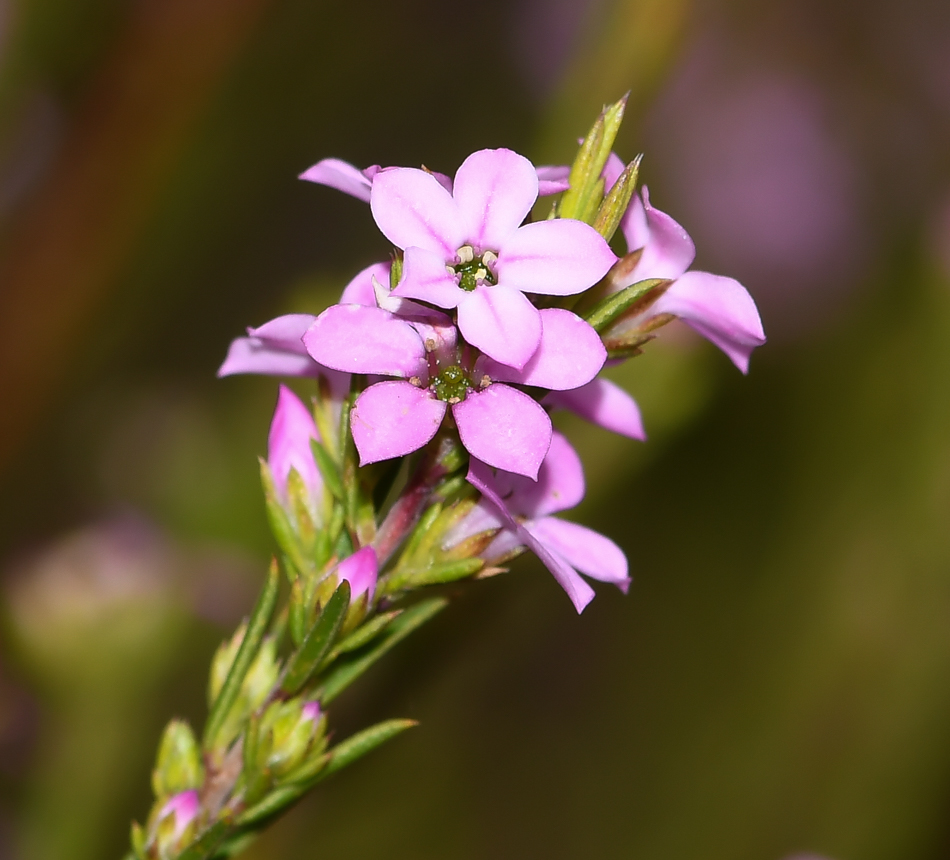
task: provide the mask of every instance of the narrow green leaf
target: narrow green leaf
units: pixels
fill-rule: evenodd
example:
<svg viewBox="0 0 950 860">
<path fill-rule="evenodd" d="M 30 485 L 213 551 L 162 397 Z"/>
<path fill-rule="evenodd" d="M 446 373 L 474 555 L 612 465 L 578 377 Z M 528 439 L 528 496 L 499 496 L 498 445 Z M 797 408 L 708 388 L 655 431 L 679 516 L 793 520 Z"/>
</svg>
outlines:
<svg viewBox="0 0 950 860">
<path fill-rule="evenodd" d="M 211 709 L 206 723 L 203 744 L 206 749 L 214 748 L 218 734 L 225 722 L 229 712 L 237 697 L 248 670 L 257 654 L 271 620 L 279 592 L 279 570 L 276 560 L 272 560 L 262 591 L 252 611 L 245 634 L 226 679 Z"/>
<path fill-rule="evenodd" d="M 433 565 L 415 574 L 409 578 L 409 583 L 414 586 L 419 585 L 447 583 L 470 576 L 478 572 L 484 565 L 484 561 L 479 558 L 468 558 L 445 563 Z"/>
<path fill-rule="evenodd" d="M 408 719 L 392 719 L 377 724 L 353 735 L 329 751 L 329 762 L 319 775 L 321 781 L 354 762 L 385 742 L 409 728 L 419 725 L 417 721 Z"/>
<path fill-rule="evenodd" d="M 443 609 L 448 603 L 446 598 L 437 597 L 424 600 L 405 610 L 402 615 L 392 621 L 389 626 L 365 653 L 355 652 L 349 656 L 342 657 L 327 674 L 314 696 L 324 705 L 328 704 L 335 698 L 358 677 L 400 641 Z"/>
<path fill-rule="evenodd" d="M 317 466 L 327 486 L 334 497 L 340 501 L 344 500 L 344 494 L 341 475 L 337 464 L 321 443 L 311 438 L 311 448 Z"/>
<path fill-rule="evenodd" d="M 337 655 L 355 650 L 364 646 L 381 633 L 383 629 L 389 625 L 392 620 L 402 614 L 402 609 L 380 614 L 363 624 L 343 639 L 330 655 L 330 662 Z"/>
<path fill-rule="evenodd" d="M 281 685 L 281 690 L 288 695 L 294 694 L 307 682 L 314 671 L 323 660 L 335 641 L 350 604 L 350 583 L 343 579 L 325 606 L 322 612 L 307 634 L 300 648 L 292 657 Z"/>
<path fill-rule="evenodd" d="M 638 282 L 624 289 L 605 298 L 582 316 L 596 331 L 601 332 L 623 315 L 632 309 L 652 292 L 672 282 L 666 279 L 656 278 Z"/>
<path fill-rule="evenodd" d="M 228 834 L 228 831 L 231 827 L 231 821 L 227 819 L 221 819 L 201 834 L 180 854 L 177 860 L 210 860 L 214 855 L 218 846 Z"/>
<path fill-rule="evenodd" d="M 594 228 L 609 242 L 613 236 L 622 218 L 628 207 L 637 183 L 640 162 L 642 158 L 642 153 L 632 162 L 628 164 L 608 193 L 600 207 L 593 222 Z"/>
</svg>

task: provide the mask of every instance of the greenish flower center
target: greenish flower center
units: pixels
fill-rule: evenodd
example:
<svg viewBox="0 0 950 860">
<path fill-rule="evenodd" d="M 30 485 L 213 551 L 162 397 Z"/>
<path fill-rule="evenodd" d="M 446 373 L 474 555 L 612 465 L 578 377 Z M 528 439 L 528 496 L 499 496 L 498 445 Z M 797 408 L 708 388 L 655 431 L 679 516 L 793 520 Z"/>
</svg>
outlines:
<svg viewBox="0 0 950 860">
<path fill-rule="evenodd" d="M 465 291 L 473 291 L 481 284 L 495 285 L 497 280 L 491 268 L 498 256 L 489 250 L 478 256 L 475 256 L 473 247 L 466 245 L 459 249 L 457 257 L 459 262 L 449 269 L 456 275 L 458 286 Z"/>
<path fill-rule="evenodd" d="M 431 384 L 431 388 L 437 399 L 453 404 L 464 400 L 472 386 L 459 365 L 452 365 L 442 370 L 434 379 Z"/>
</svg>

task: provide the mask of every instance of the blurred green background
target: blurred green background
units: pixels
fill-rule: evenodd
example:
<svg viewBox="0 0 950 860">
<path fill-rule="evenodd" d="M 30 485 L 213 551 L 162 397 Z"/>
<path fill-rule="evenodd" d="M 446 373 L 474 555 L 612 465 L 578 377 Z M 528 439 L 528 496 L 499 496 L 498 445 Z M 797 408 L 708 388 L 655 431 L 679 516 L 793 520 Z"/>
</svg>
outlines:
<svg viewBox="0 0 950 860">
<path fill-rule="evenodd" d="M 389 253 L 364 204 L 294 177 L 330 154 L 359 164 L 421 164 L 450 173 L 472 149 L 509 145 L 539 162 L 564 163 L 603 103 L 633 93 L 618 148 L 628 159 L 641 150 L 654 204 L 676 216 L 697 240 L 699 267 L 740 278 L 759 303 L 769 339 L 744 380 L 714 348 L 671 326 L 646 354 L 614 372 L 640 401 L 651 440 L 643 446 L 578 424 L 565 424 L 586 459 L 590 495 L 575 517 L 613 536 L 628 552 L 635 581 L 627 598 L 606 587 L 581 618 L 540 565 L 525 558 L 510 575 L 463 588 L 449 610 L 377 668 L 330 716 L 338 735 L 388 715 L 418 718 L 422 726 L 321 788 L 248 852 L 251 858 L 618 858 L 772 860 L 807 851 L 842 860 L 950 858 L 950 6 L 941 0 L 696 0 L 413 0 L 343 4 L 304 0 L 0 0 L 0 772 L 0 859 L 100 860 L 124 851 L 129 818 L 147 813 L 149 770 L 161 727 L 172 714 L 202 722 L 205 675 L 213 648 L 249 607 L 270 548 L 256 477 L 277 386 L 273 380 L 213 377 L 231 338 L 281 312 L 322 309 L 357 270 Z"/>
</svg>

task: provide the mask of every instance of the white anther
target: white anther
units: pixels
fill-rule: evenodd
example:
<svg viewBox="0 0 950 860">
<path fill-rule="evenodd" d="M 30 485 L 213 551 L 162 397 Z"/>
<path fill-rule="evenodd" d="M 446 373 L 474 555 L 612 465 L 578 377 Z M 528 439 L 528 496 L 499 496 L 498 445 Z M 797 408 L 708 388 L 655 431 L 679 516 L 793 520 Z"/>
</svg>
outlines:
<svg viewBox="0 0 950 860">
<path fill-rule="evenodd" d="M 488 387 L 491 383 L 490 377 L 486 374 L 482 376 L 479 385 L 480 389 L 484 389 Z"/>
<path fill-rule="evenodd" d="M 433 352 L 436 347 L 436 341 L 432 338 L 427 338 L 424 343 L 425 351 L 429 353 Z"/>
<path fill-rule="evenodd" d="M 458 249 L 457 256 L 460 264 L 465 264 L 471 262 L 474 258 L 473 248 L 467 244 Z"/>
<path fill-rule="evenodd" d="M 483 263 L 487 266 L 492 266 L 496 262 L 498 258 L 496 254 L 490 251 L 485 251 L 482 256 Z"/>
<path fill-rule="evenodd" d="M 408 381 L 412 385 L 421 388 L 422 386 L 421 379 L 417 376 L 411 376 Z"/>
</svg>

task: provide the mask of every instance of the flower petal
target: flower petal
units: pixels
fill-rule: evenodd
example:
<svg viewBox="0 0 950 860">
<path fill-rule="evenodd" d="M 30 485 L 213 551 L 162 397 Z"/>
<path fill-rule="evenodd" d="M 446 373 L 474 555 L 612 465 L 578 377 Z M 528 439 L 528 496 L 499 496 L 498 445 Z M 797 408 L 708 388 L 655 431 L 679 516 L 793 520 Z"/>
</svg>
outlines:
<svg viewBox="0 0 950 860">
<path fill-rule="evenodd" d="M 291 469 L 296 470 L 308 491 L 315 511 L 316 503 L 323 486 L 323 480 L 314 460 L 310 444 L 311 439 L 319 440 L 320 436 L 311 412 L 297 396 L 286 386 L 280 385 L 277 403 L 269 431 L 267 463 L 272 473 L 276 489 L 283 502 L 287 500 L 287 481 Z"/>
<path fill-rule="evenodd" d="M 364 546 L 338 564 L 336 571 L 339 581 L 346 580 L 350 585 L 350 598 L 351 604 L 363 594 L 367 594 L 368 602 L 372 601 L 378 577 L 378 561 L 375 549 L 371 546 Z"/>
<path fill-rule="evenodd" d="M 369 203 L 372 181 L 364 173 L 354 166 L 341 160 L 333 158 L 328 158 L 322 160 L 298 176 L 300 179 L 328 186 L 334 188 Z"/>
<path fill-rule="evenodd" d="M 518 229 L 537 199 L 538 193 L 538 177 L 534 167 L 528 159 L 508 149 L 486 149 L 475 152 L 466 158 L 456 173 L 453 193 L 463 219 L 467 241 L 481 251 L 490 250 L 497 251 L 508 236 Z"/>
<path fill-rule="evenodd" d="M 325 366 L 348 372 L 408 377 L 426 374 L 425 350 L 422 339 L 409 323 L 379 308 L 348 304 L 331 306 L 315 320 L 304 336 L 304 345 L 314 359 Z"/>
<path fill-rule="evenodd" d="M 321 371 L 321 366 L 308 355 L 271 348 L 259 339 L 243 337 L 232 341 L 225 359 L 217 372 L 218 378 L 236 374 L 259 374 L 276 376 L 317 377 Z"/>
<path fill-rule="evenodd" d="M 530 293 L 549 295 L 572 295 L 583 291 L 599 281 L 617 259 L 602 236 L 588 224 L 571 219 L 554 219 L 524 225 L 508 237 L 500 248 L 496 267 L 499 283 Z"/>
<path fill-rule="evenodd" d="M 300 354 L 306 353 L 302 340 L 303 336 L 315 319 L 314 315 L 306 314 L 287 314 L 271 320 L 256 328 L 248 328 L 247 332 L 250 337 L 260 339 L 272 348 L 279 348 Z"/>
<path fill-rule="evenodd" d="M 552 436 L 550 448 L 539 470 L 537 483 L 521 477 L 514 478 L 514 491 L 505 499 L 509 509 L 517 515 L 533 519 L 572 508 L 581 502 L 585 494 L 585 482 L 582 464 L 579 456 L 563 434 L 555 431 Z"/>
<path fill-rule="evenodd" d="M 639 408 L 633 398 L 624 390 L 609 380 L 598 378 L 581 387 L 568 391 L 554 392 L 545 397 L 543 402 L 550 406 L 569 410 L 597 425 L 622 435 L 643 441 L 646 437 Z"/>
<path fill-rule="evenodd" d="M 434 437 L 440 426 L 446 410 L 446 404 L 434 398 L 428 390 L 419 388 L 407 382 L 395 380 L 378 383 L 367 388 L 357 399 L 351 415 L 351 431 L 362 465 L 405 455 L 422 447 Z"/>
<path fill-rule="evenodd" d="M 570 167 L 566 165 L 547 165 L 535 167 L 538 179 L 538 197 L 549 196 L 567 190 L 570 186 L 569 178 L 570 172 Z"/>
<path fill-rule="evenodd" d="M 605 185 L 604 194 L 608 193 L 623 172 L 626 166 L 617 154 L 611 151 L 603 169 L 601 175 L 604 180 Z"/>
<path fill-rule="evenodd" d="M 540 345 L 542 328 L 540 314 L 523 293 L 502 285 L 479 287 L 464 296 L 458 307 L 458 328 L 467 341 L 498 362 L 520 369 L 524 367 Z"/>
<path fill-rule="evenodd" d="M 666 213 L 652 207 L 649 202 L 648 190 L 645 186 L 642 191 L 643 201 L 635 194 L 621 222 L 621 227 L 630 250 L 644 249 L 631 278 L 630 283 L 653 278 L 677 278 L 687 270 L 695 257 L 695 245 L 683 227 Z"/>
<path fill-rule="evenodd" d="M 462 217 L 455 201 L 435 177 L 425 171 L 412 168 L 394 168 L 378 172 L 373 181 L 370 202 L 373 215 L 379 228 L 388 239 L 401 249 L 415 246 L 443 255 L 443 259 L 452 259 L 465 241 Z"/>
<path fill-rule="evenodd" d="M 691 270 L 678 278 L 650 309 L 653 314 L 667 313 L 674 314 L 721 349 L 744 374 L 748 371 L 749 358 L 753 349 L 766 341 L 756 304 L 746 289 L 735 279 Z"/>
<path fill-rule="evenodd" d="M 452 407 L 462 443 L 470 453 L 491 466 L 535 479 L 551 444 L 552 428 L 550 418 L 542 407 L 526 394 L 501 384 L 494 384 L 480 392 L 471 391 L 466 399 Z"/>
<path fill-rule="evenodd" d="M 413 246 L 405 250 L 401 280 L 391 294 L 395 296 L 428 302 L 442 308 L 455 308 L 466 293 L 460 289 L 454 275 L 448 274 L 444 255 Z"/>
<path fill-rule="evenodd" d="M 476 375 L 486 374 L 493 380 L 530 385 L 553 390 L 574 389 L 591 381 L 602 368 L 608 354 L 598 334 L 590 325 L 575 314 L 563 309 L 552 308 L 540 310 L 542 331 L 538 348 L 521 371 L 486 357 L 480 359 L 476 369 Z"/>
<path fill-rule="evenodd" d="M 547 517 L 525 523 L 527 530 L 548 548 L 565 559 L 572 567 L 597 580 L 615 584 L 626 593 L 630 582 L 627 559 L 619 546 L 601 534 L 576 523 L 552 517 Z"/>
<path fill-rule="evenodd" d="M 345 287 L 339 301 L 340 304 L 357 304 L 376 308 L 377 302 L 374 287 L 374 278 L 381 283 L 388 284 L 390 277 L 390 263 L 382 262 L 371 265 L 359 272 Z"/>
<path fill-rule="evenodd" d="M 490 471 L 485 464 L 473 458 L 467 479 L 485 498 L 495 506 L 506 521 L 510 530 L 518 536 L 520 543 L 528 547 L 539 557 L 568 595 L 579 614 L 594 597 L 594 591 L 563 558 L 552 552 L 526 528 L 515 521 L 501 499 L 490 486 Z"/>
</svg>

